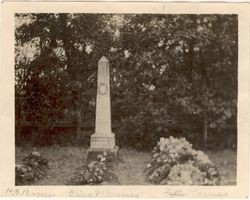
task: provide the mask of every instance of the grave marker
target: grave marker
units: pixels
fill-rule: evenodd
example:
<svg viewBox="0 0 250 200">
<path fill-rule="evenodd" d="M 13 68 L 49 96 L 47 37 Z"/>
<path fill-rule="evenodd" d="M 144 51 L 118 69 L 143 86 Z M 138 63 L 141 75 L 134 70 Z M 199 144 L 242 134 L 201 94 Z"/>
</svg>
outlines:
<svg viewBox="0 0 250 200">
<path fill-rule="evenodd" d="M 110 89 L 110 79 L 109 66 L 109 62 L 106 57 L 103 56 L 99 61 L 98 64 L 97 88 L 96 109 L 95 132 L 91 137 L 90 148 L 88 151 L 87 159 L 95 159 L 96 155 L 105 151 L 110 152 L 116 157 L 118 152 L 118 148 L 115 144 L 115 135 L 112 131 L 111 126 L 111 112 Z"/>
</svg>

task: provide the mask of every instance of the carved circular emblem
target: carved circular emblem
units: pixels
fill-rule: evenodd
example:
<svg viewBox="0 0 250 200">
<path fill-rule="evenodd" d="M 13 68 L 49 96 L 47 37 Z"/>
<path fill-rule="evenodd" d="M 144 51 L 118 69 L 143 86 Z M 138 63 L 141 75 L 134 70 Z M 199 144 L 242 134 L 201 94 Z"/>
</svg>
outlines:
<svg viewBox="0 0 250 200">
<path fill-rule="evenodd" d="M 103 83 L 102 82 L 99 86 L 98 92 L 100 95 L 104 95 L 108 93 L 108 88 L 107 84 Z"/>
</svg>

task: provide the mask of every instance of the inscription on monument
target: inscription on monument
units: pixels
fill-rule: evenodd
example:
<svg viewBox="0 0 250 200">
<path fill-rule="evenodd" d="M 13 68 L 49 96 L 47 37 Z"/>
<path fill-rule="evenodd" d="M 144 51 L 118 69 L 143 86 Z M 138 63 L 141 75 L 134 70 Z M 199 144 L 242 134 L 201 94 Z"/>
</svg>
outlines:
<svg viewBox="0 0 250 200">
<path fill-rule="evenodd" d="M 98 91 L 100 95 L 104 95 L 108 94 L 108 87 L 105 83 L 101 83 L 99 86 L 99 87 Z"/>
</svg>

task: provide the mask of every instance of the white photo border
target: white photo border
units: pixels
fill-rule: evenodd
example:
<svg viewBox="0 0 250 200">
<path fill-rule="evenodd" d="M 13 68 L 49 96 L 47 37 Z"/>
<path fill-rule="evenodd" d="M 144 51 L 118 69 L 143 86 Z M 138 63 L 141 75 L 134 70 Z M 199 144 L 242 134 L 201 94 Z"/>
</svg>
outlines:
<svg viewBox="0 0 250 200">
<path fill-rule="evenodd" d="M 1 181 L 1 196 L 24 197 L 28 196 L 39 197 L 37 196 L 46 197 L 136 197 L 212 197 L 214 198 L 227 197 L 247 198 L 248 194 L 248 155 L 249 113 L 250 93 L 249 40 L 249 3 L 175 3 L 153 2 L 2 2 L 2 32 L 1 91 L 1 143 L 0 147 L 1 169 L 0 173 Z M 131 186 L 15 186 L 15 156 L 14 129 L 15 125 L 14 108 L 14 45 L 15 41 L 14 36 L 14 13 L 134 13 L 189 14 L 238 14 L 238 102 L 238 122 L 237 169 L 237 186 L 139 186 L 135 185 Z"/>
</svg>

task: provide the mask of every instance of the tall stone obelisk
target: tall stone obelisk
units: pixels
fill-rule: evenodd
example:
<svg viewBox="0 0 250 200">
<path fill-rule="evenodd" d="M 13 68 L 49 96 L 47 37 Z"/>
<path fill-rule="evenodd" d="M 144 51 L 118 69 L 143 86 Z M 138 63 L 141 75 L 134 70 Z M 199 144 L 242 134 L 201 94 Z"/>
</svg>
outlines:
<svg viewBox="0 0 250 200">
<path fill-rule="evenodd" d="M 115 135 L 112 131 L 111 126 L 111 112 L 110 89 L 110 81 L 109 62 L 106 57 L 103 56 L 99 61 L 98 64 L 97 88 L 96 109 L 95 132 L 91 137 L 90 148 L 88 151 L 88 159 L 94 159 L 96 155 L 102 152 L 107 151 L 114 153 L 116 157 L 117 155 L 118 148 L 119 147 L 115 146 Z"/>
</svg>

